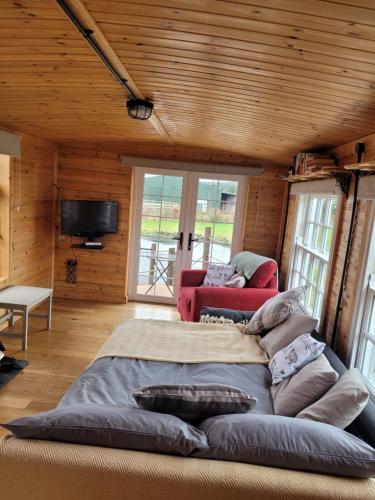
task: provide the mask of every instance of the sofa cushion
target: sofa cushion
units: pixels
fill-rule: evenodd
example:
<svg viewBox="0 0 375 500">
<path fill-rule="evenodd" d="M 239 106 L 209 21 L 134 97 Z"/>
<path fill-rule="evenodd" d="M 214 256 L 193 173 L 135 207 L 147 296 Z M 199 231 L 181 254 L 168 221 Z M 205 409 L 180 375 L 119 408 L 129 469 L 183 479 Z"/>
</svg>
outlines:
<svg viewBox="0 0 375 500">
<path fill-rule="evenodd" d="M 303 334 L 312 332 L 316 327 L 318 320 L 315 319 L 308 315 L 297 313 L 291 315 L 287 320 L 275 327 L 260 340 L 260 345 L 267 353 L 270 358 L 271 358 L 280 350 L 286 347 L 298 337 Z"/>
<path fill-rule="evenodd" d="M 292 314 L 296 312 L 299 305 L 302 301 L 308 288 L 304 286 L 292 289 L 281 293 L 268 300 L 258 309 L 246 328 L 245 333 L 250 334 L 260 334 L 265 333 L 284 321 Z"/>
<path fill-rule="evenodd" d="M 210 384 L 170 385 L 169 384 L 145 386 L 133 392 L 133 396 L 139 407 L 148 410 L 174 415 L 186 421 L 191 422 L 201 421 L 209 417 L 216 415 L 240 413 L 245 413 L 253 409 L 257 402 L 256 398 L 236 387 L 220 384 Z"/>
<path fill-rule="evenodd" d="M 251 414 L 218 416 L 206 420 L 198 426 L 208 437 L 209 448 L 204 450 L 195 452 L 194 456 L 224 460 L 229 460 L 255 464 L 344 476 L 351 476 L 361 478 L 370 478 L 375 476 L 375 450 L 368 444 L 356 437 L 336 427 L 318 422 L 279 416 L 250 413 Z M 332 498 L 336 496 L 332 490 Z"/>
<path fill-rule="evenodd" d="M 363 410 L 369 399 L 369 393 L 367 389 L 360 373 L 357 369 L 352 369 L 344 373 L 334 385 L 317 401 L 300 412 L 296 418 L 303 418 L 330 424 L 342 428 L 348 427 Z"/>
<path fill-rule="evenodd" d="M 117 406 L 98 404 L 76 404 L 78 405 L 65 406 L 46 412 L 17 419 L 2 425 L 19 438 L 40 439 L 109 447 L 167 453 L 186 456 L 196 449 L 207 448 L 207 440 L 203 432 L 172 415 L 157 413 L 152 413 L 142 409 L 123 406 Z"/>
<path fill-rule="evenodd" d="M 335 384 L 338 379 L 338 374 L 331 366 L 325 356 L 322 353 L 317 359 L 305 366 L 293 376 L 283 381 L 279 384 L 271 386 L 271 392 L 273 400 L 275 414 L 286 416 L 295 416 L 305 408 L 316 401 L 329 389 Z"/>
</svg>

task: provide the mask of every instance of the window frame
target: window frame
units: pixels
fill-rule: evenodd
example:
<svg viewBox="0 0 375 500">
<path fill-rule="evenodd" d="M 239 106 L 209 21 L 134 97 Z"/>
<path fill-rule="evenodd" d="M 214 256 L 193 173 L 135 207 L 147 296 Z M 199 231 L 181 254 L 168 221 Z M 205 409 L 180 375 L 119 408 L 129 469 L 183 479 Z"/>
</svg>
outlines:
<svg viewBox="0 0 375 500">
<path fill-rule="evenodd" d="M 369 229 L 367 232 L 360 273 L 360 277 L 358 283 L 358 291 L 353 312 L 353 318 L 351 327 L 346 362 L 352 368 L 357 368 L 361 371 L 359 367 L 363 360 L 367 336 L 364 332 L 364 324 L 369 320 L 369 312 L 371 304 L 371 299 L 375 297 L 375 275 L 373 272 L 373 264 L 375 261 L 375 201 L 372 200 L 368 225 Z M 375 391 L 373 387 L 368 384 L 368 388 L 371 396 L 371 399 L 375 401 Z"/>
<path fill-rule="evenodd" d="M 294 272 L 293 266 L 296 258 L 297 249 L 299 248 L 322 261 L 323 259 L 327 265 L 326 278 L 321 300 L 322 306 L 318 319 L 318 323 L 316 329 L 319 330 L 323 323 L 326 313 L 328 292 L 330 287 L 333 261 L 333 257 L 335 253 L 337 240 L 337 233 L 341 215 L 342 199 L 342 195 L 338 193 L 337 194 L 329 193 L 305 193 L 303 194 L 297 194 L 296 214 L 292 237 L 292 243 L 288 266 L 287 285 L 288 290 L 291 286 Z M 336 198 L 336 212 L 333 227 L 331 245 L 328 259 L 318 251 L 307 246 L 303 242 L 298 242 L 296 236 L 300 232 L 305 236 L 308 229 L 308 217 L 307 210 L 309 197 L 326 198 Z M 328 227 L 323 224 L 318 223 L 314 226 L 320 226 Z M 302 224 L 306 224 L 302 231 L 300 230 Z M 321 269 L 319 276 L 318 284 L 321 280 Z"/>
<path fill-rule="evenodd" d="M 10 221 L 11 217 L 11 202 L 10 191 L 11 187 L 10 182 L 12 159 L 9 155 L 0 154 L 0 204 L 0 284 L 2 287 L 9 278 L 10 274 L 10 255 L 11 233 L 11 225 Z"/>
</svg>

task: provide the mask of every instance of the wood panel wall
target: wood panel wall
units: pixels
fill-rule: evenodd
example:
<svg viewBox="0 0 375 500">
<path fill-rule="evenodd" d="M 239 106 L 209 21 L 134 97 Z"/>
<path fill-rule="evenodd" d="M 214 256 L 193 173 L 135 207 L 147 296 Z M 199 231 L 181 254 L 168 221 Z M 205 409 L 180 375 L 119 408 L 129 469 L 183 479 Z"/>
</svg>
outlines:
<svg viewBox="0 0 375 500">
<path fill-rule="evenodd" d="M 286 183 L 283 179 L 287 173 L 285 167 L 279 167 L 265 166 L 264 171 L 261 177 L 250 177 L 248 195 L 243 247 L 247 250 L 279 260 L 279 247 L 282 235 L 287 188 Z"/>
<path fill-rule="evenodd" d="M 356 294 L 359 284 L 361 266 L 367 235 L 370 212 L 370 202 L 362 200 L 358 202 L 352 242 L 349 257 L 349 264 L 344 287 L 343 305 L 338 324 L 335 349 L 343 360 L 347 360 L 350 344 L 350 336 L 353 324 L 353 316 Z M 343 197 L 332 270 L 328 293 L 327 307 L 322 330 L 329 342 L 332 336 L 338 302 L 338 298 L 343 270 L 353 203 L 354 178 L 352 178 L 351 187 L 348 199 Z M 375 158 L 375 133 L 335 148 L 332 152 L 339 160 L 340 166 L 356 162 L 355 146 L 357 142 L 365 142 L 366 152 L 364 159 L 369 160 Z M 292 194 L 289 205 L 285 242 L 281 265 L 281 283 L 284 288 L 286 284 L 286 279 L 292 243 L 293 230 L 295 222 L 297 197 Z"/>
<path fill-rule="evenodd" d="M 45 287 L 53 287 L 54 221 L 54 190 L 53 186 L 56 155 L 56 146 L 52 143 L 29 135 L 21 134 L 21 159 L 12 159 L 10 167 L 10 195 L 9 266 L 9 278 L 0 282 L 0 288 L 13 284 L 22 284 Z"/>
<path fill-rule="evenodd" d="M 150 143 L 97 143 L 77 142 L 61 145 L 58 154 L 58 185 L 66 199 L 89 199 L 118 200 L 120 204 L 120 234 L 104 236 L 103 241 L 107 246 L 103 251 L 73 250 L 69 247 L 72 242 L 70 237 L 61 238 L 58 213 L 56 231 L 55 283 L 55 296 L 62 297 L 89 300 L 115 302 L 125 302 L 127 294 L 128 240 L 129 236 L 131 199 L 131 169 L 120 165 L 120 155 L 139 156 L 163 159 L 178 159 L 182 161 L 226 163 L 237 165 L 254 165 L 254 159 L 242 156 L 215 150 Z M 244 248 L 277 259 L 279 238 L 283 220 L 283 210 L 285 183 L 282 178 L 285 174 L 285 168 L 262 163 L 264 170 L 262 178 L 250 178 L 247 211 L 244 238 Z M 66 283 L 66 260 L 78 258 L 77 284 Z"/>
<path fill-rule="evenodd" d="M 115 302 L 120 303 L 126 301 L 127 265 L 129 226 L 129 216 L 131 200 L 131 169 L 121 166 L 118 153 L 90 145 L 90 147 L 75 147 L 63 146 L 59 148 L 57 183 L 65 199 L 98 200 L 111 200 L 119 202 L 119 229 L 117 234 L 107 235 L 101 239 L 106 247 L 102 250 L 71 249 L 71 244 L 79 241 L 68 236 L 61 235 L 60 224 L 59 203 L 56 221 L 55 287 L 55 296 L 74 299 L 91 300 L 99 302 Z M 70 259 L 77 259 L 77 282 L 73 284 L 66 282 L 66 261 Z"/>
</svg>

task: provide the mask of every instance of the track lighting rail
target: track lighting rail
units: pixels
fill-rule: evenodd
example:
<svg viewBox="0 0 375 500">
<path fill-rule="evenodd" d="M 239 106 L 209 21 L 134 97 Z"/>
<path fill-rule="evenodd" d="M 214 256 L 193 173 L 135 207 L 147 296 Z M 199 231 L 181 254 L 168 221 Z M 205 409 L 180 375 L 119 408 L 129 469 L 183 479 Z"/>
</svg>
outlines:
<svg viewBox="0 0 375 500">
<path fill-rule="evenodd" d="M 109 59 L 97 43 L 93 37 L 94 31 L 90 29 L 85 28 L 81 22 L 65 0 L 56 0 L 57 2 L 69 18 L 79 31 L 84 37 L 92 48 L 97 54 L 117 81 L 125 91 L 129 97 L 135 99 L 138 97 L 136 95 L 128 84 L 126 79 L 122 78 Z"/>
</svg>

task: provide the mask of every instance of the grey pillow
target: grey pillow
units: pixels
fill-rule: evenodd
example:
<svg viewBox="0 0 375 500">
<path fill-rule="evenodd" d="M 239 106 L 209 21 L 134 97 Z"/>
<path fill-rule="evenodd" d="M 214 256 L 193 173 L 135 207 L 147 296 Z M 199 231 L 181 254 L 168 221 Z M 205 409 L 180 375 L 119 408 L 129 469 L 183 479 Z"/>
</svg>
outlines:
<svg viewBox="0 0 375 500">
<path fill-rule="evenodd" d="M 224 460 L 229 460 L 276 467 L 362 478 L 369 478 L 375 476 L 375 450 L 368 444 L 356 437 L 336 427 L 326 424 L 300 419 L 253 413 L 244 415 L 233 415 L 214 417 L 206 420 L 198 427 L 207 435 L 209 448 L 201 451 L 195 452 L 194 456 Z"/>
<path fill-rule="evenodd" d="M 206 437 L 203 432 L 174 416 L 150 412 L 136 408 L 94 404 L 81 404 L 61 407 L 51 411 L 17 419 L 1 425 L 12 432 L 17 438 L 24 438 L 50 440 L 98 446 L 157 452 L 187 456 L 197 449 L 204 449 L 208 447 Z"/>
<path fill-rule="evenodd" d="M 265 350 L 270 358 L 271 358 L 280 350 L 286 347 L 298 337 L 303 334 L 312 332 L 315 328 L 318 321 L 310 316 L 298 313 L 292 315 L 282 323 L 273 328 L 270 332 L 265 335 L 259 343 L 261 347 Z"/>
<path fill-rule="evenodd" d="M 271 393 L 273 400 L 275 415 L 295 416 L 305 408 L 316 401 L 335 384 L 338 379 L 338 374 L 331 366 L 323 353 L 318 358 L 307 365 L 290 378 L 282 381 L 281 383 L 271 386 Z"/>
<path fill-rule="evenodd" d="M 356 369 L 351 369 L 344 373 L 335 385 L 326 392 L 320 399 L 310 406 L 301 411 L 296 417 L 327 423 L 341 428 L 345 428 L 353 422 L 366 406 L 369 398 L 369 393 L 364 383 L 360 372 Z"/>
<path fill-rule="evenodd" d="M 287 319 L 291 314 L 295 313 L 299 305 L 302 301 L 308 288 L 304 286 L 303 287 L 299 287 L 283 292 L 269 299 L 258 309 L 245 329 L 245 333 L 250 334 L 261 334 L 267 332 Z"/>
<path fill-rule="evenodd" d="M 171 414 L 190 422 L 200 421 L 212 416 L 235 413 L 244 413 L 253 409 L 257 402 L 256 398 L 235 387 L 219 384 L 197 384 L 193 385 L 162 385 L 146 386 L 134 392 L 133 395 L 139 407 L 149 410 Z"/>
</svg>

